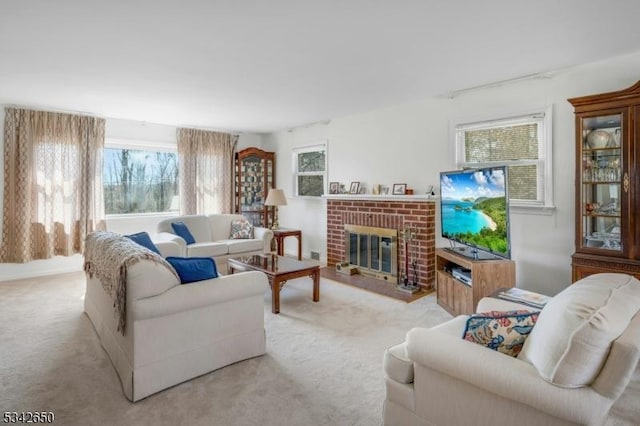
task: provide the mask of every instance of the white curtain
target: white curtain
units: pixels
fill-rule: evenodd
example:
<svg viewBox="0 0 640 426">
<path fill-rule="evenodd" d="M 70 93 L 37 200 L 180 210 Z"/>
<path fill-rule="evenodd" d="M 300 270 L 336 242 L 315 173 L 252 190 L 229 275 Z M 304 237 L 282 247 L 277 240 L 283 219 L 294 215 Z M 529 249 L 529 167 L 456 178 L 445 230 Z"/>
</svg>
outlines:
<svg viewBox="0 0 640 426">
<path fill-rule="evenodd" d="M 183 128 L 178 128 L 177 133 L 179 165 L 180 199 L 181 214 L 206 214 L 229 213 L 233 212 L 233 162 L 238 136 L 225 133 Z"/>
<path fill-rule="evenodd" d="M 104 203 L 102 191 L 102 153 L 104 145 L 105 119 L 93 117 L 14 108 L 6 108 L 4 135 L 4 189 L 2 243 L 0 247 L 0 261 L 19 263 L 61 255 L 67 256 L 83 252 L 86 236 L 92 231 L 105 229 Z"/>
</svg>

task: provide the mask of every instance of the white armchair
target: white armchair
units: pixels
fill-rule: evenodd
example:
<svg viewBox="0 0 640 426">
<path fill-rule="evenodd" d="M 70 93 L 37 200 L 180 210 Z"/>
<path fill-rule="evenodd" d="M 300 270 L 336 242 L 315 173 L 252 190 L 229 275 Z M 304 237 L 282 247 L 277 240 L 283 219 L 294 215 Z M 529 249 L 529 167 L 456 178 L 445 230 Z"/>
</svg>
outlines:
<svg viewBox="0 0 640 426">
<path fill-rule="evenodd" d="M 640 283 L 634 278 L 619 274 L 599 274 L 583 279 L 587 283 L 582 287 L 577 283 L 565 290 L 571 292 L 571 297 L 556 296 L 541 312 L 536 326 L 524 345 L 523 352 L 516 358 L 461 339 L 468 316 L 460 316 L 432 329 L 414 328 L 407 335 L 406 341 L 387 350 L 384 360 L 386 395 L 384 410 L 384 424 L 389 426 L 416 425 L 597 425 L 603 423 L 611 407 L 625 389 L 640 359 L 640 317 L 637 313 L 640 296 Z M 568 321 L 579 316 L 586 299 L 575 293 L 589 293 L 588 285 L 608 286 L 612 281 L 618 296 L 609 297 L 606 306 L 595 306 L 596 312 L 589 318 L 598 322 L 596 334 L 587 320 L 574 335 L 586 332 L 591 339 L 597 338 L 598 331 L 620 328 L 623 332 L 610 334 L 614 340 L 608 344 L 603 363 L 595 362 L 595 377 L 589 384 L 578 387 L 561 386 L 550 382 L 558 381 L 558 369 L 587 368 L 591 360 L 566 359 L 578 343 L 569 343 L 550 377 L 544 363 L 539 362 L 538 353 L 555 352 L 548 346 L 546 331 L 550 327 L 563 328 L 556 316 L 557 312 Z M 476 311 L 483 312 L 494 310 L 533 309 L 523 305 L 492 298 L 483 298 Z M 579 299 L 583 306 L 577 309 L 573 306 L 560 306 L 570 299 Z M 597 356 L 596 352 L 581 350 L 580 356 Z M 567 367 L 562 362 L 574 363 Z"/>
</svg>

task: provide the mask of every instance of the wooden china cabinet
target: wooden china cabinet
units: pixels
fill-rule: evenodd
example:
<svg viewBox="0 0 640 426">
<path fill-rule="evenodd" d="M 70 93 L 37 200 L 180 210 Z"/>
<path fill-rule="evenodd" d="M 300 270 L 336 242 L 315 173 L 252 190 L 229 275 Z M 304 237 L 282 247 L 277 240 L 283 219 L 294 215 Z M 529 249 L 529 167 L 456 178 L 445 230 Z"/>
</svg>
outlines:
<svg viewBox="0 0 640 426">
<path fill-rule="evenodd" d="M 255 226 L 272 227 L 274 207 L 264 206 L 268 190 L 275 187 L 275 152 L 268 152 L 252 147 L 240 151 L 235 154 L 235 212 L 243 215 Z"/>
<path fill-rule="evenodd" d="M 572 278 L 574 282 L 588 275 L 603 272 L 618 272 L 630 274 L 640 278 L 640 184 L 640 81 L 631 87 L 620 91 L 568 99 L 575 109 L 576 139 L 576 176 L 575 180 L 576 202 L 575 252 L 572 258 Z"/>
</svg>

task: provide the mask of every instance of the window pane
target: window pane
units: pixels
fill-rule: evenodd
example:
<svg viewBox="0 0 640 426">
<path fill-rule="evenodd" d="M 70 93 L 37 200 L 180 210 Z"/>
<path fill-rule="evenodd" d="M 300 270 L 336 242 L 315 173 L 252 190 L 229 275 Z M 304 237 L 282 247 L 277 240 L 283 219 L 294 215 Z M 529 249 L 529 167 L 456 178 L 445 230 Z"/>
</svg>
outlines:
<svg viewBox="0 0 640 426">
<path fill-rule="evenodd" d="M 325 171 L 325 151 L 314 151 L 312 152 L 304 152 L 298 154 L 298 172 L 321 172 Z"/>
<path fill-rule="evenodd" d="M 324 175 L 306 175 L 300 176 L 299 174 L 298 179 L 298 196 L 320 196 L 324 194 Z"/>
<path fill-rule="evenodd" d="M 522 165 L 520 166 L 509 166 L 508 171 L 508 190 L 510 199 L 537 201 L 537 165 Z"/>
<path fill-rule="evenodd" d="M 529 124 L 499 127 L 488 129 L 470 130 L 464 131 L 465 145 L 465 155 L 466 161 L 471 163 L 523 159 L 538 159 L 538 127 L 536 123 Z"/>
<path fill-rule="evenodd" d="M 105 148 L 104 153 L 103 179 L 106 214 L 142 213 L 151 212 L 164 212 L 177 210 L 178 178 L 177 153 Z"/>
</svg>

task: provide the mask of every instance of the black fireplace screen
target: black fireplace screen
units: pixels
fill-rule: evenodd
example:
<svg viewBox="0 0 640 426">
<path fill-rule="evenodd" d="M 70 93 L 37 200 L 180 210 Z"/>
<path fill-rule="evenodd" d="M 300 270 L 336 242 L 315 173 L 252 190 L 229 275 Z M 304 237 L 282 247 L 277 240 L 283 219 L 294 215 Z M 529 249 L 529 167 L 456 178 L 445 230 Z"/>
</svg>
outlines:
<svg viewBox="0 0 640 426">
<path fill-rule="evenodd" d="M 345 246 L 346 260 L 352 265 L 357 266 L 362 274 L 368 275 L 379 279 L 397 283 L 397 230 L 393 229 L 350 225 L 345 225 Z"/>
</svg>

